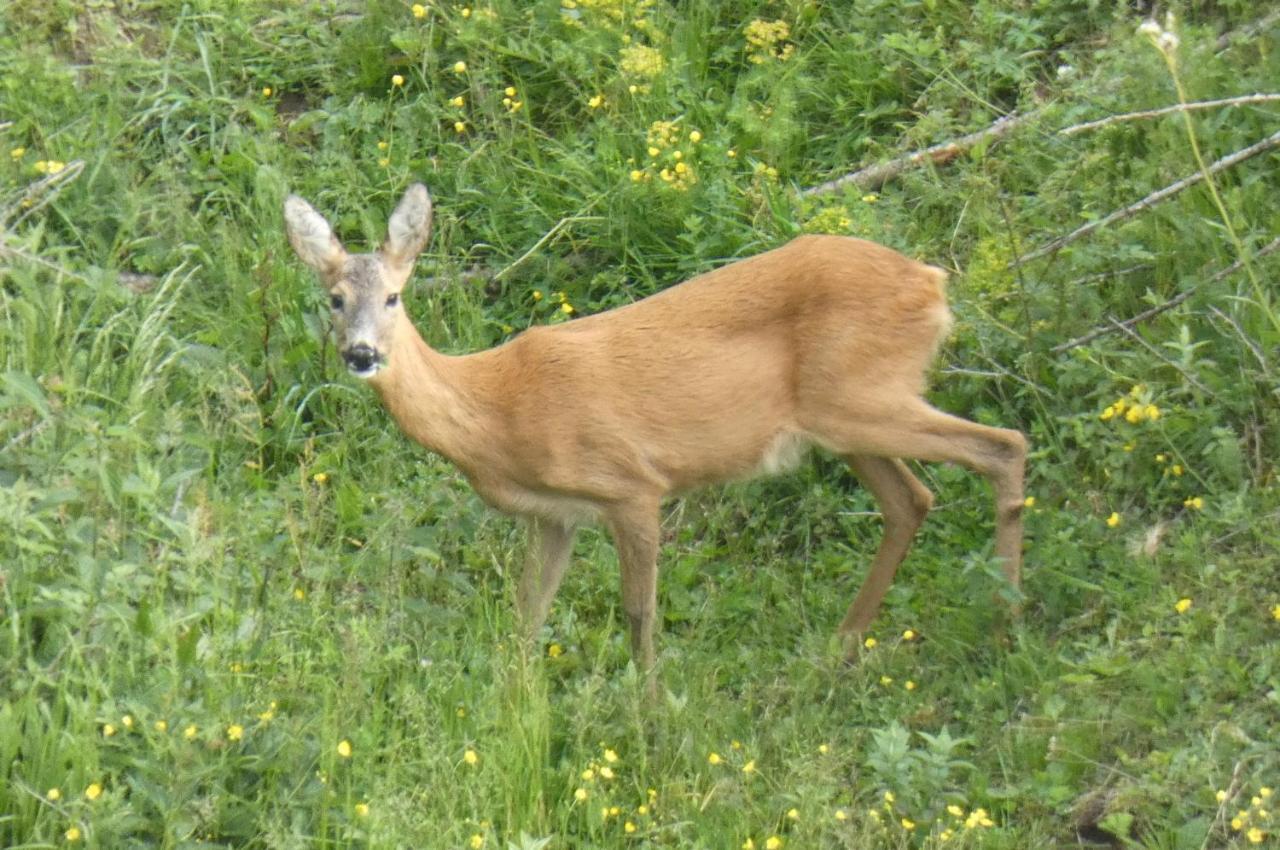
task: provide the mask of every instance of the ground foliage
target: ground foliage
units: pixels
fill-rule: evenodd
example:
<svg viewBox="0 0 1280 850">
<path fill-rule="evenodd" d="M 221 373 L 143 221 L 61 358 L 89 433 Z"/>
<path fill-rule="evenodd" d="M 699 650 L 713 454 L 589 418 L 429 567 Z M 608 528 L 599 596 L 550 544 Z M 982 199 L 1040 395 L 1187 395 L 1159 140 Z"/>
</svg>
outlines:
<svg viewBox="0 0 1280 850">
<path fill-rule="evenodd" d="M 1033 261 L 1017 259 L 1275 132 L 1280 109 L 1263 102 L 1059 132 L 1082 121 L 1176 103 L 1268 91 L 1280 77 L 1273 7 L 1243 0 L 1185 2 L 1141 32 L 1142 5 L 1064 0 L 699 2 L 596 0 L 433 4 L 13 0 L 0 15 L 0 844 L 27 847 L 985 847 L 1073 847 L 1078 838 L 1151 849 L 1278 845 L 1270 786 L 1280 783 L 1280 578 L 1276 577 L 1277 255 L 1262 255 L 1280 227 L 1274 149 Z M 845 668 L 830 638 L 878 538 L 872 503 L 828 457 L 786 478 L 719 488 L 670 505 L 662 559 L 662 704 L 644 706 L 618 621 L 615 556 L 602 534 L 588 533 L 533 659 L 512 638 L 512 570 L 521 543 L 514 523 L 485 510 L 449 465 L 409 445 L 332 355 L 322 294 L 284 245 L 279 208 L 287 190 L 311 198 L 354 248 L 378 241 L 394 199 L 415 179 L 432 187 L 438 224 L 409 301 L 428 340 L 450 353 L 492 345 L 532 324 L 573 321 L 808 231 L 864 235 L 951 269 L 957 329 L 943 351 L 932 397 L 944 409 L 1025 431 L 1031 440 L 1025 620 L 1002 632 L 987 491 L 964 470 L 924 468 L 939 499 L 856 667 Z M 1013 110 L 1034 117 L 1002 140 L 902 174 L 881 188 L 806 197 L 802 188 L 981 128 Z M 1125 332 L 1113 325 L 1182 295 L 1180 302 Z"/>
</svg>

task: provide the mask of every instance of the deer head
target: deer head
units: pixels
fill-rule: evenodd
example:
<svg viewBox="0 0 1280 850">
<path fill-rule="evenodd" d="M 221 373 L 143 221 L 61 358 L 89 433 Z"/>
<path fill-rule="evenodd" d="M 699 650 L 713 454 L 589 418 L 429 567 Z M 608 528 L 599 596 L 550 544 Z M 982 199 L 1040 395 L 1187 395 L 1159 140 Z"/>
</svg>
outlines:
<svg viewBox="0 0 1280 850">
<path fill-rule="evenodd" d="M 349 254 L 334 234 L 327 220 L 303 199 L 291 194 L 284 203 L 284 217 L 289 241 L 301 260 L 318 273 L 321 284 L 327 289 L 337 337 L 338 349 L 349 370 L 358 377 L 369 380 L 386 364 L 403 317 L 400 295 L 412 272 L 415 259 L 429 240 L 432 218 L 432 203 L 426 187 L 418 183 L 409 188 L 389 220 L 387 237 L 380 249 L 368 254 Z"/>
</svg>

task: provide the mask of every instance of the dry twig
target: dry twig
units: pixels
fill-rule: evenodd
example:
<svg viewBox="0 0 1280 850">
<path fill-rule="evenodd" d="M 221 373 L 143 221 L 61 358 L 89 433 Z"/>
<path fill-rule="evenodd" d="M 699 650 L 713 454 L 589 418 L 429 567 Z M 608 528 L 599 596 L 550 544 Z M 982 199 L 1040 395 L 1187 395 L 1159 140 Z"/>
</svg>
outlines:
<svg viewBox="0 0 1280 850">
<path fill-rule="evenodd" d="M 1147 320 L 1163 313 L 1187 300 L 1196 290 L 1187 289 L 1172 298 L 1141 313 L 1121 322 L 1112 317 L 1107 317 L 1108 325 L 1053 347 L 1049 352 L 1059 354 L 1092 341 L 1101 336 L 1121 330 L 1129 329 Z M 1243 268 L 1244 260 L 1238 260 L 1214 274 L 1209 282 L 1216 282 Z M 1258 259 L 1280 249 L 1280 236 L 1253 254 L 1253 259 Z"/>
<path fill-rule="evenodd" d="M 1215 100 L 1194 102 L 1174 105 L 1157 109 L 1112 115 L 1104 118 L 1066 127 L 1057 132 L 1062 135 L 1072 135 L 1101 128 L 1112 124 L 1155 117 L 1178 112 L 1259 103 L 1264 103 L 1280 101 L 1280 93 L 1256 93 L 1254 94 Z"/>
<path fill-rule="evenodd" d="M 1012 265 L 1016 267 L 1054 253 L 1063 247 L 1103 227 L 1125 220 L 1146 210 L 1205 179 L 1205 172 L 1197 172 L 1157 191 L 1130 205 L 1089 223 L 1014 260 Z M 1262 141 L 1222 158 L 1209 165 L 1207 170 L 1209 174 L 1214 174 L 1270 149 L 1280 145 L 1280 130 Z"/>
<path fill-rule="evenodd" d="M 1013 113 L 1002 117 L 986 128 L 953 140 L 901 156 L 889 161 L 869 166 L 831 181 L 803 190 L 801 197 L 812 197 L 832 193 L 852 185 L 862 191 L 874 191 L 909 168 L 929 163 L 937 165 L 947 163 L 980 143 L 998 140 L 1036 116 L 1037 111 L 1020 115 Z"/>
</svg>

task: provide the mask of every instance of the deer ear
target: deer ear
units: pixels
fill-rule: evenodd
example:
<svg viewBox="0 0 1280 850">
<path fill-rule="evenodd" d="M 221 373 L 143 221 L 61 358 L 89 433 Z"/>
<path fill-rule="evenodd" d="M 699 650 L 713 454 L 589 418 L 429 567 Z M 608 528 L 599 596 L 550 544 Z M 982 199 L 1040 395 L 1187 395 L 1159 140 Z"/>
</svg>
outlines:
<svg viewBox="0 0 1280 850">
<path fill-rule="evenodd" d="M 326 219 L 301 198 L 291 194 L 284 203 L 284 217 L 286 232 L 290 243 L 301 260 L 307 265 L 318 272 L 324 273 L 331 272 L 342 263 L 346 256 L 344 248 L 334 235 Z"/>
<path fill-rule="evenodd" d="M 428 241 L 432 223 L 432 202 L 426 187 L 419 182 L 408 189 L 389 220 L 387 238 L 381 250 L 385 259 L 393 266 L 406 267 L 411 265 Z"/>
</svg>

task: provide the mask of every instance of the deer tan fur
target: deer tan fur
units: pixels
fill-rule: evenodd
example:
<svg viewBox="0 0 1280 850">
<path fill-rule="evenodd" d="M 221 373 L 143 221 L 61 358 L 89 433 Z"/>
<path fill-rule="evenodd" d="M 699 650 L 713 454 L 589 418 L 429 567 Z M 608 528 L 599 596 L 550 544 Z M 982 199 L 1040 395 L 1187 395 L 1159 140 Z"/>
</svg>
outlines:
<svg viewBox="0 0 1280 850">
<path fill-rule="evenodd" d="M 885 533 L 865 581 L 838 631 L 856 637 L 868 627 L 933 498 L 901 459 L 960 463 L 989 479 L 996 501 L 996 554 L 1012 587 L 1019 586 L 1024 439 L 1020 432 L 984 426 L 940 412 L 924 402 L 925 374 L 950 323 L 943 272 L 871 242 L 839 236 L 803 236 L 771 251 L 721 267 L 630 305 L 563 324 L 531 328 L 497 348 L 461 356 L 439 354 L 423 341 L 398 299 L 429 233 L 432 207 L 424 186 L 414 185 L 392 215 L 387 242 L 373 255 L 347 255 L 322 217 L 297 196 L 285 202 L 289 240 L 334 296 L 339 349 L 355 373 L 366 378 L 407 436 L 454 462 L 487 504 L 529 520 L 530 544 L 518 591 L 518 610 L 530 634 L 541 628 L 568 562 L 575 528 L 599 518 L 611 532 L 620 558 L 623 602 L 638 666 L 652 668 L 660 505 L 667 496 L 701 486 L 791 468 L 812 445 L 842 457 L 881 505 Z"/>
</svg>

